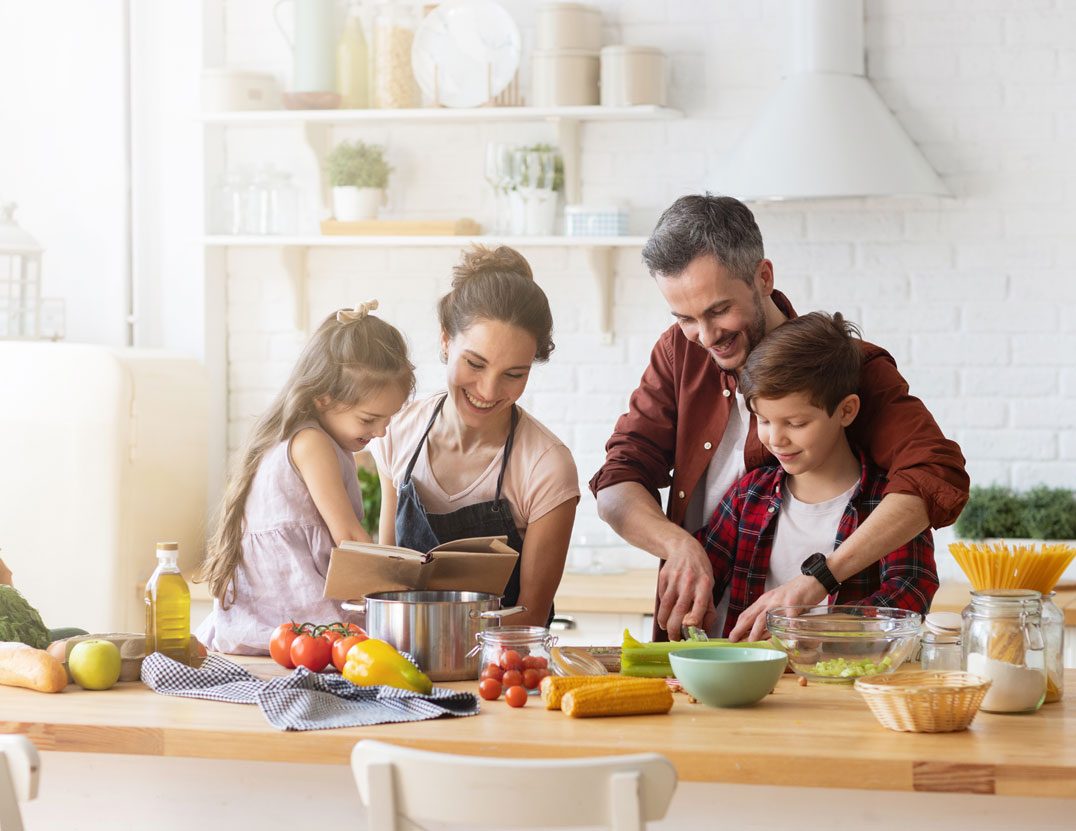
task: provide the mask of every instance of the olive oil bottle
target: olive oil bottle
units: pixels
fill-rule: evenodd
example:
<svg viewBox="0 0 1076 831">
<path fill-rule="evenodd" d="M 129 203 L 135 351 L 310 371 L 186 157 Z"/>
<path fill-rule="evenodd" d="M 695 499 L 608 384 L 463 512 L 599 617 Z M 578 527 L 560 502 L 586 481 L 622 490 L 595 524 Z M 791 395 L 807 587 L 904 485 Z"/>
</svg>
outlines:
<svg viewBox="0 0 1076 831">
<path fill-rule="evenodd" d="M 178 542 L 163 542 L 157 544 L 158 564 L 146 586 L 145 594 L 146 612 L 146 656 L 156 651 L 182 663 L 189 663 L 190 629 L 190 595 L 188 587 L 177 565 Z"/>
</svg>

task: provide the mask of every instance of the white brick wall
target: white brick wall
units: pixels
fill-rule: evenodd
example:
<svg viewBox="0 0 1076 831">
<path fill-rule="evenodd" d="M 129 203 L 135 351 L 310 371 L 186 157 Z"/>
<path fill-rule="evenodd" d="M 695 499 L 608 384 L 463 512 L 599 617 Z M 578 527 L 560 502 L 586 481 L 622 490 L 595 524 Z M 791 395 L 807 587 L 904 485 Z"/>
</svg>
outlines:
<svg viewBox="0 0 1076 831">
<path fill-rule="evenodd" d="M 799 311 L 839 310 L 862 325 L 866 337 L 888 347 L 946 432 L 963 446 L 975 483 L 1076 485 L 1076 61 L 1076 6 L 1066 2 L 1010 0 L 867 0 L 868 67 L 876 87 L 956 194 L 951 199 L 869 200 L 761 205 L 756 210 L 778 282 Z M 662 208 L 682 193 L 721 187 L 707 177 L 777 83 L 782 5 L 753 0 L 612 2 L 602 2 L 606 41 L 655 44 L 670 55 L 670 105 L 686 111 L 682 121 L 651 123 L 591 123 L 582 130 L 585 200 L 630 199 L 632 232 L 646 234 Z M 635 249 L 620 252 L 614 310 L 615 344 L 598 343 L 596 298 L 581 250 L 524 248 L 551 300 L 558 346 L 549 365 L 536 371 L 522 403 L 561 436 L 575 452 L 583 484 L 602 460 L 601 446 L 645 365 L 651 344 L 670 318 Z M 383 315 L 406 333 L 419 368 L 420 392 L 432 391 L 444 377 L 437 356 L 434 302 L 448 285 L 453 249 L 316 250 L 310 258 L 309 306 L 312 323 L 339 305 L 377 295 Z M 489 219 L 491 201 L 480 170 L 486 140 L 553 140 L 548 125 L 440 125 L 434 129 L 411 124 L 337 131 L 387 143 L 396 168 L 389 198 L 400 215 Z M 291 287 L 280 261 L 264 251 L 232 251 L 229 260 L 230 444 L 234 449 L 248 421 L 274 394 L 302 342 L 291 329 Z M 228 3 L 227 48 L 230 62 L 287 74 L 287 54 L 260 3 Z M 266 145 L 264 133 L 232 141 L 248 160 L 280 153 L 281 144 Z M 506 0 L 529 46 L 533 41 L 533 3 Z M 578 509 L 577 534 L 603 535 L 588 493 Z"/>
</svg>

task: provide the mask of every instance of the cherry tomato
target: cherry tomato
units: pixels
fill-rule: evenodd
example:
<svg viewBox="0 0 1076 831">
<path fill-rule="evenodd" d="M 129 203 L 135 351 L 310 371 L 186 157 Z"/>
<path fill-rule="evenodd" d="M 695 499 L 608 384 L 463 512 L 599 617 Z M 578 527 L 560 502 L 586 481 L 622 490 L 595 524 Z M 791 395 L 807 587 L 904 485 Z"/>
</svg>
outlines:
<svg viewBox="0 0 1076 831">
<path fill-rule="evenodd" d="M 490 664 L 481 672 L 481 678 L 491 678 L 495 680 L 499 683 L 501 682 L 505 671 L 499 666 L 495 664 Z"/>
<path fill-rule="evenodd" d="M 536 689 L 540 683 L 541 677 L 538 670 L 530 668 L 524 670 L 522 674 L 522 680 L 523 686 L 527 689 Z"/>
<path fill-rule="evenodd" d="M 367 639 L 365 633 L 349 635 L 338 640 L 333 643 L 331 649 L 332 662 L 336 669 L 342 672 L 346 661 L 347 653 L 353 645 Z"/>
<path fill-rule="evenodd" d="M 508 670 L 522 670 L 523 666 L 520 654 L 515 650 L 508 649 L 502 653 L 500 664 L 503 669 Z"/>
<path fill-rule="evenodd" d="M 527 655 L 522 657 L 521 663 L 523 671 L 524 670 L 536 668 L 535 659 L 532 655 Z"/>
<path fill-rule="evenodd" d="M 509 706 L 516 708 L 523 707 L 527 702 L 529 695 L 524 687 L 516 685 L 508 688 L 505 692 L 505 699 Z"/>
<path fill-rule="evenodd" d="M 284 623 L 277 627 L 271 639 L 269 647 L 272 658 L 280 665 L 290 669 L 295 666 L 290 656 L 291 647 L 299 632 L 299 626 L 293 622 Z"/>
<path fill-rule="evenodd" d="M 517 686 L 522 684 L 522 673 L 517 670 L 507 670 L 504 674 L 501 680 L 502 683 L 506 689 L 513 686 Z"/>
<path fill-rule="evenodd" d="M 542 656 L 532 656 L 532 660 L 533 662 L 532 666 L 537 669 L 543 669 L 548 667 L 548 659 Z"/>
<path fill-rule="evenodd" d="M 332 645 L 324 638 L 305 633 L 298 636 L 292 643 L 290 652 L 291 660 L 295 666 L 303 666 L 314 672 L 319 672 L 330 663 L 332 651 Z"/>
<path fill-rule="evenodd" d="M 320 636 L 326 640 L 331 644 L 333 644 L 344 636 L 342 630 L 331 628 L 323 631 Z"/>
<path fill-rule="evenodd" d="M 361 635 L 363 640 L 368 638 L 367 633 L 359 626 L 353 623 L 345 623 L 341 622 L 334 625 L 341 627 L 341 629 L 349 635 Z"/>
<path fill-rule="evenodd" d="M 487 678 L 482 680 L 479 686 L 479 693 L 480 697 L 486 700 L 495 700 L 500 697 L 502 690 L 502 686 L 499 681 L 491 678 Z"/>
</svg>

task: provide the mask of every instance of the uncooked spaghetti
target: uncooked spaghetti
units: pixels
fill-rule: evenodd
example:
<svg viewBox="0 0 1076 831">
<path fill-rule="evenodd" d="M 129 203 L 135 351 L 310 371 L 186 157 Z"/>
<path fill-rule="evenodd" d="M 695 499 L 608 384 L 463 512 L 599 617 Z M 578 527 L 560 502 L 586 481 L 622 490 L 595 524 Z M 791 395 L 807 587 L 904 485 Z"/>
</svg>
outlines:
<svg viewBox="0 0 1076 831">
<path fill-rule="evenodd" d="M 1076 547 L 1063 544 L 1042 543 L 1037 550 L 1035 545 L 1022 545 L 1010 546 L 1003 542 L 997 543 L 972 543 L 954 542 L 949 545 L 950 552 L 969 579 L 974 590 L 1015 588 L 1030 589 L 1046 594 L 1052 590 L 1069 564 L 1076 555 Z"/>
</svg>

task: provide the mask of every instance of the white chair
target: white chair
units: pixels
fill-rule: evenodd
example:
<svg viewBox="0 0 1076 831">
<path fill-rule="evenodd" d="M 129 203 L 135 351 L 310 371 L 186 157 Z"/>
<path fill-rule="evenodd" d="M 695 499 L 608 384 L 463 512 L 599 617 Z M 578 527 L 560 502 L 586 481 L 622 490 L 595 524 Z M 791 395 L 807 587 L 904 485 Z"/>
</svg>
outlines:
<svg viewBox="0 0 1076 831">
<path fill-rule="evenodd" d="M 648 821 L 664 818 L 677 783 L 676 769 L 666 757 L 655 753 L 606 757 L 551 759 L 528 759 L 462 756 L 405 748 L 373 740 L 358 741 L 350 758 L 361 799 L 368 808 L 369 831 L 401 831 L 415 827 L 411 823 L 422 820 L 504 827 L 553 828 L 603 826 L 616 831 L 643 831 Z"/>
<path fill-rule="evenodd" d="M 0 735 L 0 831 L 23 831 L 24 828 L 18 802 L 31 800 L 37 797 L 40 767 L 40 759 L 35 746 L 28 738 L 21 734 Z"/>
</svg>

